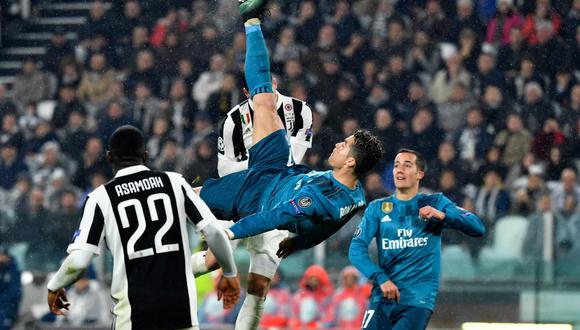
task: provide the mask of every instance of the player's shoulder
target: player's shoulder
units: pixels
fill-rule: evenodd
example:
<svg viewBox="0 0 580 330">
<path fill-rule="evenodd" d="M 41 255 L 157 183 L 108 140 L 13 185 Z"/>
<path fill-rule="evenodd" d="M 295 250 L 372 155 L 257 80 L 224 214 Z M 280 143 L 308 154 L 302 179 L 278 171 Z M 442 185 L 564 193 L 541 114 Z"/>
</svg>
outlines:
<svg viewBox="0 0 580 330">
<path fill-rule="evenodd" d="M 158 173 L 162 174 L 167 175 L 171 182 L 178 182 L 185 181 L 185 179 L 183 175 L 179 173 L 170 171 L 160 171 L 156 173 Z M 155 173 L 156 172 L 153 172 L 151 173 Z"/>
<path fill-rule="evenodd" d="M 390 207 L 392 210 L 392 206 L 394 201 L 393 195 L 391 195 L 380 198 L 374 200 L 369 203 L 367 208 L 372 209 L 379 209 L 388 208 Z M 390 202 L 390 206 L 387 205 L 389 205 Z"/>
<path fill-rule="evenodd" d="M 281 103 L 291 105 L 298 104 L 300 105 L 302 110 L 304 111 L 311 112 L 312 110 L 311 106 L 304 100 L 281 94 L 279 94 L 283 102 Z"/>
<path fill-rule="evenodd" d="M 419 201 L 427 205 L 432 205 L 432 206 L 436 205 L 440 203 L 448 203 L 451 201 L 441 192 L 438 192 L 434 193 L 429 193 L 431 194 L 421 193 L 419 195 Z"/>
<path fill-rule="evenodd" d="M 237 112 L 246 110 L 247 111 L 249 109 L 250 105 L 248 99 L 247 99 L 236 105 L 228 111 L 226 115 L 228 117 L 226 118 L 231 118 L 234 113 Z"/>
</svg>

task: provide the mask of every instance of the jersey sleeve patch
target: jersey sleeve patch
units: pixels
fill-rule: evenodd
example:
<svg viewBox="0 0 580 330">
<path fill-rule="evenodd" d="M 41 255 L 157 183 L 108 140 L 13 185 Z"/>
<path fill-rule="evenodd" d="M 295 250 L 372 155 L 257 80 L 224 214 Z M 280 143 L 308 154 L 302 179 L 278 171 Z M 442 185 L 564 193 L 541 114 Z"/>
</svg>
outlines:
<svg viewBox="0 0 580 330">
<path fill-rule="evenodd" d="M 301 208 L 307 208 L 311 206 L 312 204 L 312 200 L 310 197 L 306 196 L 299 199 L 298 204 Z"/>
</svg>

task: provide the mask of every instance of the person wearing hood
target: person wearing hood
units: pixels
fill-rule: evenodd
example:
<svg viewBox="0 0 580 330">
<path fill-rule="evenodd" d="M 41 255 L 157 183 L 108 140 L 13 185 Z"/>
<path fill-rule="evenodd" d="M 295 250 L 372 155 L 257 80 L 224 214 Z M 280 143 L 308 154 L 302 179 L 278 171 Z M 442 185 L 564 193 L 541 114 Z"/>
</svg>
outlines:
<svg viewBox="0 0 580 330">
<path fill-rule="evenodd" d="M 344 330 L 350 330 L 359 329 L 362 323 L 364 317 L 367 304 L 367 300 L 370 295 L 371 287 L 368 283 L 360 283 L 360 272 L 354 266 L 347 266 L 341 270 L 340 276 L 342 285 L 334 294 L 326 311 L 325 315 L 326 325 L 332 327 Z"/>
<path fill-rule="evenodd" d="M 292 296 L 291 308 L 292 314 L 288 326 L 289 329 L 318 329 L 322 327 L 323 323 L 323 313 L 331 298 L 334 288 L 327 272 L 321 265 L 310 265 L 306 270 L 300 281 L 298 291 Z"/>
</svg>

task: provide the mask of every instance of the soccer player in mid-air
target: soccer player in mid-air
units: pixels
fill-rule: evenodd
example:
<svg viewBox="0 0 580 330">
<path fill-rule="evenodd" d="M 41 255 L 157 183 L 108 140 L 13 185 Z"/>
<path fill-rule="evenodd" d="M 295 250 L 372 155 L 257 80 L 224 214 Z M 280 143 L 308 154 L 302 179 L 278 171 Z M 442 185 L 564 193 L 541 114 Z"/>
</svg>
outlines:
<svg viewBox="0 0 580 330">
<path fill-rule="evenodd" d="M 112 165 L 115 177 L 89 194 L 84 206 L 79 228 L 74 234 L 73 241 L 68 248 L 69 254 L 56 274 L 48 284 L 48 302 L 50 310 L 60 316 L 68 306 L 64 288 L 78 280 L 89 265 L 93 256 L 99 254 L 103 242 L 112 251 L 114 265 L 111 289 L 111 296 L 115 300 L 113 329 L 152 329 L 198 329 L 196 293 L 194 277 L 191 271 L 190 253 L 186 225 L 187 218 L 205 236 L 209 246 L 222 266 L 224 273 L 218 285 L 218 295 L 224 299 L 224 308 L 232 308 L 239 298 L 239 283 L 229 240 L 209 209 L 179 173 L 151 171 L 143 165 L 147 160 L 143 135 L 136 127 L 126 125 L 117 129 L 110 138 L 110 149 L 107 153 L 107 158 Z"/>
<path fill-rule="evenodd" d="M 276 96 L 272 85 L 268 53 L 260 25 L 260 18 L 267 4 L 267 0 L 248 0 L 240 2 L 240 11 L 245 22 L 246 46 L 245 75 L 254 109 L 252 146 L 249 150 L 248 169 L 213 180 L 207 180 L 200 192 L 202 198 L 220 219 L 232 219 L 237 222 L 227 231 L 231 239 L 247 238 L 276 229 L 288 230 L 298 235 L 284 240 L 278 245 L 277 258 L 284 257 L 299 249 L 307 249 L 320 243 L 341 228 L 359 210 L 365 206 L 364 192 L 358 178 L 374 167 L 382 155 L 382 145 L 376 137 L 365 131 L 359 131 L 337 144 L 327 161 L 333 170 L 324 172 L 313 171 L 302 165 L 286 166 L 291 156 L 286 130 L 277 112 Z M 264 301 L 273 272 L 263 275 L 257 274 L 249 279 L 248 293 L 236 322 L 236 329 L 257 329 Z M 276 266 L 271 268 L 275 270 L 279 259 L 267 261 Z"/>
<path fill-rule="evenodd" d="M 248 169 L 248 151 L 252 146 L 254 108 L 246 81 L 244 76 L 243 93 L 248 99 L 233 107 L 227 114 L 220 127 L 218 142 L 218 172 L 220 177 L 243 170 Z M 305 101 L 283 95 L 277 91 L 277 80 L 272 78 L 272 85 L 275 92 L 277 113 L 286 129 L 292 156 L 289 160 L 289 165 L 296 163 L 300 164 L 308 148 L 312 147 L 312 110 Z M 269 282 L 274 275 L 281 260 L 276 254 L 280 242 L 289 236 L 288 231 L 275 229 L 258 235 L 247 238 L 244 245 L 250 253 L 250 267 L 248 276 L 249 280 L 248 285 L 252 291 L 262 291 L 254 287 L 255 277 L 260 276 Z M 212 252 L 201 251 L 192 257 L 192 265 L 195 276 L 199 276 L 220 267 Z M 219 221 L 225 229 L 232 226 L 234 221 Z M 232 247 L 236 248 L 238 240 L 232 241 Z"/>
<path fill-rule="evenodd" d="M 354 235 L 349 252 L 349 258 L 352 264 L 374 283 L 368 309 L 363 320 L 362 329 L 409 330 L 425 329 L 433 310 L 439 284 L 441 241 L 442 230 L 448 228 L 459 230 L 470 236 L 479 237 L 484 235 L 485 229 L 481 220 L 472 213 L 460 208 L 441 193 L 428 195 L 419 192 L 419 185 L 425 174 L 425 160 L 420 153 L 409 149 L 400 150 L 395 158 L 393 173 L 396 190 L 394 195 L 373 201 L 366 209 L 362 220 Z M 368 246 L 375 237 L 379 253 L 378 266 L 369 257 Z"/>
</svg>

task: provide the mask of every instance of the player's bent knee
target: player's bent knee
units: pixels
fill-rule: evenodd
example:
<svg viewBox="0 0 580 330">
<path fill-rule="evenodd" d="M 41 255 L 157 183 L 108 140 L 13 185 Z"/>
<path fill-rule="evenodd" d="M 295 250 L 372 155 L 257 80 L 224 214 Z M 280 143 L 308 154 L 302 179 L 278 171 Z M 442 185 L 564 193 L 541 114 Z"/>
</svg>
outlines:
<svg viewBox="0 0 580 330">
<path fill-rule="evenodd" d="M 262 275 L 257 274 L 253 273 L 248 273 L 248 293 L 260 297 L 266 297 L 270 287 L 271 279 Z"/>
</svg>

